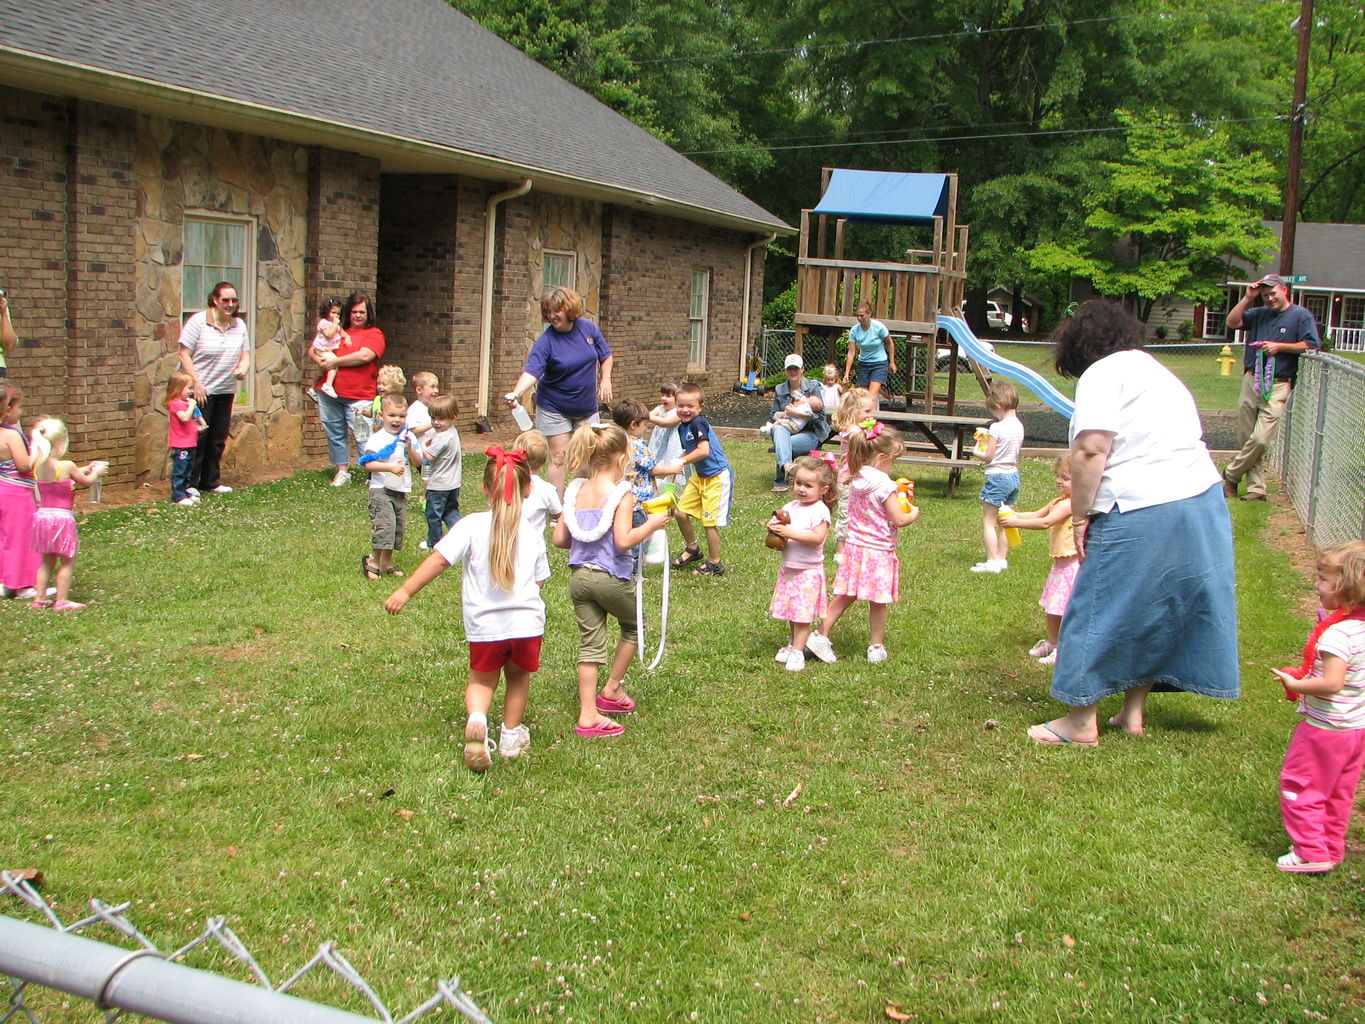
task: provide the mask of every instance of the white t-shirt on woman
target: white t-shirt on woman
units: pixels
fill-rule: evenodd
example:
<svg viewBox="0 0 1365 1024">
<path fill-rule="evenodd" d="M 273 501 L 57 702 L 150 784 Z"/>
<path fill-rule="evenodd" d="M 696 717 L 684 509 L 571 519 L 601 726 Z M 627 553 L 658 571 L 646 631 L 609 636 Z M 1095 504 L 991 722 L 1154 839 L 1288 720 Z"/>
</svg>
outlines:
<svg viewBox="0 0 1365 1024">
<path fill-rule="evenodd" d="M 1220 479 L 1202 437 L 1202 427 L 1191 393 L 1172 372 L 1143 350 L 1118 351 L 1090 365 L 1078 379 L 1069 436 L 1071 441 L 1085 429 L 1113 433 L 1113 443 L 1090 513 L 1105 513 L 1117 506 L 1122 513 L 1200 495 Z"/>
</svg>

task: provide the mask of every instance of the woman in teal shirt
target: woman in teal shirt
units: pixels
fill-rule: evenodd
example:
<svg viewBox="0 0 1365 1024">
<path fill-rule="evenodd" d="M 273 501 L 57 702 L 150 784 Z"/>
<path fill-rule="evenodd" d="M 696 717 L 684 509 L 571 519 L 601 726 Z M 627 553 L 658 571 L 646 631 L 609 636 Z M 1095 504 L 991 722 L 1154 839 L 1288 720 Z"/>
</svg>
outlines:
<svg viewBox="0 0 1365 1024">
<path fill-rule="evenodd" d="M 855 352 L 857 357 L 857 368 L 856 385 L 868 389 L 878 402 L 881 391 L 888 386 L 890 374 L 896 372 L 894 352 L 894 342 L 884 324 L 872 318 L 872 307 L 870 302 L 861 302 L 857 308 L 858 323 L 851 328 L 844 378 L 844 384 L 853 382 Z"/>
</svg>

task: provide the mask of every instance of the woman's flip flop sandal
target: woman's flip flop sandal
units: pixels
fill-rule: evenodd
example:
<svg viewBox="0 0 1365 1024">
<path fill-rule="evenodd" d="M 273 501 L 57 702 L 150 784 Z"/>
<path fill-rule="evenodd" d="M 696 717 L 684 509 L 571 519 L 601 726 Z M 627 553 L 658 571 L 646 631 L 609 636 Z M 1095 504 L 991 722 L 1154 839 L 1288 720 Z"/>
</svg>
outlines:
<svg viewBox="0 0 1365 1024">
<path fill-rule="evenodd" d="M 674 558 L 671 564 L 673 568 L 684 568 L 696 562 L 703 561 L 704 556 L 698 546 L 690 546 L 685 548 L 681 554 Z"/>
</svg>

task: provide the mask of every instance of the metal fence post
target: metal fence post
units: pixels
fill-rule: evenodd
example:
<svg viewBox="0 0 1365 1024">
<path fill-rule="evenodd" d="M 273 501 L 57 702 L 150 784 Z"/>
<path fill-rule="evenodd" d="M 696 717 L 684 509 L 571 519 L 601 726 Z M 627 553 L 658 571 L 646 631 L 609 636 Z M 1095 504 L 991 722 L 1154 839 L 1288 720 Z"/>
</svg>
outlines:
<svg viewBox="0 0 1365 1024">
<path fill-rule="evenodd" d="M 1310 484 L 1307 513 L 1306 533 L 1309 543 L 1315 543 L 1316 510 L 1321 481 L 1321 456 L 1327 405 L 1327 399 L 1330 382 L 1330 375 L 1326 373 L 1318 373 L 1320 382 L 1314 428 L 1312 439 L 1312 453 L 1310 475 Z"/>
</svg>

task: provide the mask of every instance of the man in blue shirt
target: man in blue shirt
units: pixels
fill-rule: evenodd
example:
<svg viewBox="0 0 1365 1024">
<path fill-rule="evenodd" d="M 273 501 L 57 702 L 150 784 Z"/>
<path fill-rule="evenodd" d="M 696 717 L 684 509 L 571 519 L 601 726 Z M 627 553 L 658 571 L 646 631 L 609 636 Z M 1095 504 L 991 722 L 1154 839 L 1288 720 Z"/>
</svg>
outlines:
<svg viewBox="0 0 1365 1024">
<path fill-rule="evenodd" d="M 1320 349 L 1320 339 L 1312 313 L 1291 301 L 1287 284 L 1279 275 L 1270 274 L 1248 287 L 1244 296 L 1228 314 L 1226 320 L 1228 328 L 1245 328 L 1247 335 L 1239 407 L 1239 435 L 1244 445 L 1223 470 L 1223 485 L 1227 498 L 1237 498 L 1239 481 L 1246 477 L 1247 489 L 1242 501 L 1266 501 L 1266 486 L 1263 467 L 1265 450 L 1272 440 L 1297 376 L 1299 356 L 1310 349 Z M 1258 296 L 1264 305 L 1249 308 Z"/>
</svg>

